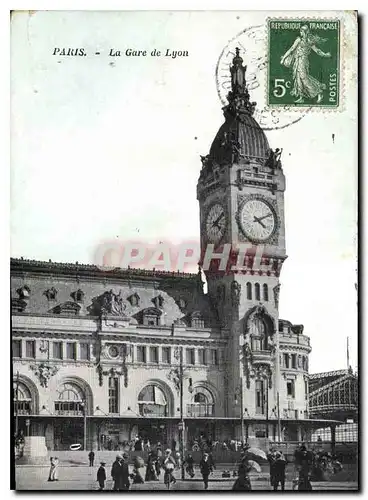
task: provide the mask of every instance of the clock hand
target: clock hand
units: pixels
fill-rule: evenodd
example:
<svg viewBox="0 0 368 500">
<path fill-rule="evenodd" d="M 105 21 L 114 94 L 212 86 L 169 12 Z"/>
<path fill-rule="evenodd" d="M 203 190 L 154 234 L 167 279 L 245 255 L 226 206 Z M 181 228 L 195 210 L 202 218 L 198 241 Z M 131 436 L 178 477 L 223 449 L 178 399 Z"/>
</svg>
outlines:
<svg viewBox="0 0 368 500">
<path fill-rule="evenodd" d="M 266 226 L 262 223 L 260 219 L 254 216 L 254 222 L 258 222 L 263 228 L 266 228 Z"/>
<path fill-rule="evenodd" d="M 268 214 L 259 218 L 258 219 L 257 217 L 258 221 L 260 221 L 273 215 L 271 214 L 273 213 L 268 213 Z"/>
<path fill-rule="evenodd" d="M 213 222 L 213 226 L 217 225 L 218 226 L 219 221 L 224 217 L 224 213 L 222 212 L 218 218 Z"/>
</svg>

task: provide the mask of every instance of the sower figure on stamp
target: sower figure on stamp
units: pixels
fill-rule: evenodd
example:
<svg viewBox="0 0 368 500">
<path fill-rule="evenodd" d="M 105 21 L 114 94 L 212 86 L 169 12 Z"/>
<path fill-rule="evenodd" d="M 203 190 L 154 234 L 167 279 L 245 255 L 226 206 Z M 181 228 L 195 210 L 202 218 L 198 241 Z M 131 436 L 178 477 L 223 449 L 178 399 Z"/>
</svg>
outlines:
<svg viewBox="0 0 368 500">
<path fill-rule="evenodd" d="M 324 52 L 315 45 L 327 41 L 317 35 L 311 34 L 308 25 L 303 25 L 300 30 L 300 37 L 297 37 L 293 44 L 281 58 L 280 64 L 292 68 L 293 87 L 290 94 L 297 98 L 296 103 L 302 103 L 304 98 L 313 99 L 317 96 L 317 103 L 321 102 L 323 98 L 323 91 L 326 90 L 326 85 L 309 74 L 309 55 L 312 50 L 318 55 L 327 58 L 332 56 L 329 52 Z"/>
</svg>

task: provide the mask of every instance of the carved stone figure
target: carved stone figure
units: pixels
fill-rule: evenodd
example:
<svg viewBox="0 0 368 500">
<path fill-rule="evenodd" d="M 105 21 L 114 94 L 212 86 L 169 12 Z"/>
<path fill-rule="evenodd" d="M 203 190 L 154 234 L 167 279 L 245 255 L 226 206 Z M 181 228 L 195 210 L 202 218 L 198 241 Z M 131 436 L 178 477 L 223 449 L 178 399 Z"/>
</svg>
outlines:
<svg viewBox="0 0 368 500">
<path fill-rule="evenodd" d="M 275 306 L 278 310 L 279 300 L 279 296 L 281 285 L 279 284 L 273 288 L 274 298 Z"/>
<path fill-rule="evenodd" d="M 39 363 L 41 364 L 30 365 L 30 368 L 35 374 L 39 380 L 41 387 L 43 387 L 47 388 L 48 383 L 49 379 L 59 371 L 59 369 L 57 366 L 53 366 L 45 363 Z"/>
<path fill-rule="evenodd" d="M 267 158 L 266 162 L 266 166 L 271 167 L 269 168 L 276 169 L 281 168 L 281 156 L 283 149 L 276 148 L 274 151 L 270 149 L 268 158 Z"/>
<path fill-rule="evenodd" d="M 179 393 L 180 391 L 180 376 L 178 368 L 174 368 L 170 370 L 171 371 L 167 374 L 167 378 L 171 381 L 172 381 L 174 385 L 177 392 Z"/>
<path fill-rule="evenodd" d="M 119 316 L 125 316 L 124 312 L 126 308 L 126 306 L 123 302 L 121 295 L 121 291 L 116 295 L 112 290 L 106 292 L 100 297 L 98 301 L 100 305 L 100 314 L 109 314 Z"/>
<path fill-rule="evenodd" d="M 233 306 L 238 306 L 240 302 L 241 289 L 241 285 L 238 282 L 234 281 L 231 286 L 231 294 L 232 302 Z"/>
</svg>

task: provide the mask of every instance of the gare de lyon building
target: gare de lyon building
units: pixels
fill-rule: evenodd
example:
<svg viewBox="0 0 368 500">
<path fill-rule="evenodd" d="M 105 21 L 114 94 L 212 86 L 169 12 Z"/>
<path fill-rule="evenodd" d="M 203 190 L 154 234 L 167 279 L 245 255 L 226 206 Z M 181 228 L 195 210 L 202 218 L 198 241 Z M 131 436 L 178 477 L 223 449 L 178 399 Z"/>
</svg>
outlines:
<svg viewBox="0 0 368 500">
<path fill-rule="evenodd" d="M 66 450 L 78 442 L 86 450 L 114 450 L 137 435 L 164 446 L 183 440 L 188 450 L 201 435 L 214 441 L 236 439 L 267 446 L 269 441 L 299 441 L 308 437 L 314 428 L 334 425 L 334 421 L 308 419 L 308 359 L 311 349 L 309 337 L 303 334 L 303 327 L 278 318 L 281 264 L 286 260 L 284 206 L 285 179 L 280 158 L 270 148 L 266 135 L 253 117 L 254 105 L 250 100 L 245 79 L 245 67 L 237 50 L 231 69 L 232 88 L 224 112 L 225 120 L 215 137 L 208 155 L 204 156 L 196 191 L 200 209 L 201 244 L 203 252 L 208 244 L 213 244 L 216 252 L 220 252 L 226 242 L 234 249 L 239 242 L 265 246 L 260 263 L 252 256 L 245 256 L 242 271 L 220 271 L 217 260 L 206 270 L 207 290 L 205 294 L 201 273 L 195 274 L 138 269 L 105 269 L 92 265 L 45 262 L 21 259 L 11 259 L 12 343 L 15 426 L 39 449 Z"/>
</svg>

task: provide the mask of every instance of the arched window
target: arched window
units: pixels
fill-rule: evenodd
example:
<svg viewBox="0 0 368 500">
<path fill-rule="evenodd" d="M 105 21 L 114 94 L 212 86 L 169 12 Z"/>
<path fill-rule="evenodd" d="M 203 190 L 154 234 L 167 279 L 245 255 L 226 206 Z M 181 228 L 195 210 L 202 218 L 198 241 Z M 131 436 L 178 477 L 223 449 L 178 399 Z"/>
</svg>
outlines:
<svg viewBox="0 0 368 500">
<path fill-rule="evenodd" d="M 168 416 L 167 400 L 164 393 L 158 386 L 154 385 L 149 385 L 142 389 L 138 397 L 139 409 L 139 414 L 143 416 L 162 417 Z"/>
<path fill-rule="evenodd" d="M 247 300 L 252 300 L 252 284 L 249 282 L 247 282 L 246 287 Z"/>
<path fill-rule="evenodd" d="M 254 317 L 250 325 L 249 331 L 251 335 L 251 343 L 253 351 L 265 350 L 268 348 L 267 333 L 266 325 L 263 319 L 258 317 Z"/>
<path fill-rule="evenodd" d="M 255 300 L 260 301 L 260 287 L 259 283 L 256 283 L 255 286 Z"/>
<path fill-rule="evenodd" d="M 263 299 L 264 301 L 268 301 L 269 299 L 268 289 L 268 285 L 267 284 L 263 284 Z"/>
<path fill-rule="evenodd" d="M 210 391 L 204 387 L 199 387 L 194 389 L 191 403 L 187 405 L 187 413 L 189 417 L 199 417 L 214 416 L 214 399 Z"/>
<path fill-rule="evenodd" d="M 27 415 L 31 414 L 33 409 L 32 406 L 32 399 L 31 392 L 25 384 L 21 382 L 13 381 L 13 391 L 14 413 L 16 415 Z"/>
<path fill-rule="evenodd" d="M 58 391 L 58 398 L 55 402 L 55 413 L 58 415 L 83 415 L 85 409 L 86 399 L 84 393 L 81 388 L 77 385 L 73 383 L 64 383 Z"/>
</svg>

